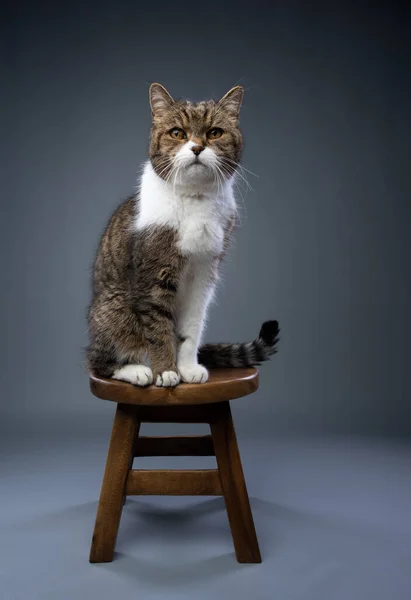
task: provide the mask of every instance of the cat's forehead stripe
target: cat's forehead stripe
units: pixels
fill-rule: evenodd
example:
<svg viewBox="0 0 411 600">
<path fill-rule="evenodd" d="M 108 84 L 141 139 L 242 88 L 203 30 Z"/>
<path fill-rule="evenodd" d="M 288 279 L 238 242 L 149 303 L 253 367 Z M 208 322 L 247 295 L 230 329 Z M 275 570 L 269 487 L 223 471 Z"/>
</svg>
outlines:
<svg viewBox="0 0 411 600">
<path fill-rule="evenodd" d="M 211 101 L 203 101 L 198 103 L 194 103 L 189 101 L 183 101 L 175 106 L 175 116 L 181 119 L 182 126 L 186 128 L 189 127 L 197 131 L 206 129 L 212 126 L 213 120 L 216 117 L 215 102 Z"/>
</svg>

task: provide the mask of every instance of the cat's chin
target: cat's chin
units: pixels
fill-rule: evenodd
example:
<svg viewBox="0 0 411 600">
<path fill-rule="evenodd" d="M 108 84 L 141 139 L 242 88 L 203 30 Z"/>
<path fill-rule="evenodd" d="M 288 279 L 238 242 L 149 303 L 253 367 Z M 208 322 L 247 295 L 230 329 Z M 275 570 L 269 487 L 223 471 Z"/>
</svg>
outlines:
<svg viewBox="0 0 411 600">
<path fill-rule="evenodd" d="M 186 170 L 191 171 L 189 172 L 195 171 L 202 172 L 207 171 L 211 171 L 211 170 L 208 165 L 205 164 L 200 162 L 193 162 L 189 164 L 188 164 L 186 168 Z"/>
<path fill-rule="evenodd" d="M 203 163 L 197 162 L 193 162 L 186 166 L 183 172 L 177 176 L 177 180 L 179 180 L 181 184 L 193 184 L 210 185 L 214 180 L 214 174 L 211 168 L 207 165 Z"/>
</svg>

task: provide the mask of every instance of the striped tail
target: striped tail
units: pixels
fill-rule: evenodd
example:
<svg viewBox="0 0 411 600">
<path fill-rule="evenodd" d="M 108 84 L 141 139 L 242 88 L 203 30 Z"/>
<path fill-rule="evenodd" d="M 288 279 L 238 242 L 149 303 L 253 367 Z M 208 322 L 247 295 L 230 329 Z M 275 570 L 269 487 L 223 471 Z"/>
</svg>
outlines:
<svg viewBox="0 0 411 600">
<path fill-rule="evenodd" d="M 199 348 L 198 357 L 198 362 L 208 368 L 249 367 L 255 366 L 268 359 L 277 352 L 276 346 L 279 339 L 278 335 L 280 331 L 278 321 L 273 321 L 263 322 L 258 338 L 252 342 L 232 344 L 227 343 L 207 344 L 203 345 Z"/>
</svg>

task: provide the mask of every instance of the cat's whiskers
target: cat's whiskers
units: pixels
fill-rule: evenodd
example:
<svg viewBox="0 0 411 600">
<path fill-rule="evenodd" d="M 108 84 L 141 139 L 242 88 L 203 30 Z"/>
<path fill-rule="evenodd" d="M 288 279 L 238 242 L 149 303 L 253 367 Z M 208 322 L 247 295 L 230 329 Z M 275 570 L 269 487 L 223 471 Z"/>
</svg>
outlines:
<svg viewBox="0 0 411 600">
<path fill-rule="evenodd" d="M 228 158 L 229 157 L 224 157 L 226 161 L 230 161 L 231 162 L 238 168 L 252 175 L 257 178 L 259 178 L 259 176 L 246 168 L 242 165 L 239 163 L 238 163 L 232 159 Z"/>
<path fill-rule="evenodd" d="M 259 177 L 259 176 L 246 168 L 243 165 L 236 161 L 226 156 L 222 158 L 228 163 L 231 163 L 236 169 L 240 169 L 242 171 L 250 174 L 257 178 Z"/>
<path fill-rule="evenodd" d="M 164 178 L 162 177 L 167 171 L 172 163 L 171 159 L 167 156 L 163 156 L 165 157 L 160 158 L 156 165 L 157 169 L 161 169 L 156 173 L 160 176 L 158 177 Z"/>
<path fill-rule="evenodd" d="M 214 166 L 215 166 L 217 177 L 218 187 L 217 191 L 217 195 L 219 195 L 219 190 L 220 180 L 221 182 L 221 188 L 223 189 L 225 177 L 218 164 L 217 162 Z"/>
<path fill-rule="evenodd" d="M 245 202 L 240 183 L 237 179 L 236 175 L 238 174 L 238 171 L 233 170 L 233 167 L 229 165 L 224 165 L 220 160 L 220 170 L 225 174 L 232 179 L 233 183 L 236 187 L 236 190 L 241 200 L 242 207 L 244 211 L 245 217 L 247 219 L 247 211 Z M 239 206 L 237 206 L 237 214 L 240 218 L 240 225 L 242 225 L 239 209 Z"/>
<path fill-rule="evenodd" d="M 171 161 L 169 159 L 165 165 L 165 167 L 158 173 L 159 177 L 162 177 L 163 174 L 167 172 L 171 165 Z M 159 166 L 163 166 L 165 164 L 163 163 Z"/>
<path fill-rule="evenodd" d="M 220 163 L 222 167 L 225 167 L 226 171 L 229 172 L 229 168 L 232 171 L 237 173 L 239 177 L 243 180 L 247 187 L 250 191 L 254 191 L 248 180 L 245 175 L 241 172 L 242 168 L 239 164 L 226 157 L 224 157 L 220 159 Z M 235 165 L 236 169 L 233 168 L 232 164 L 234 165 Z"/>
<path fill-rule="evenodd" d="M 180 170 L 182 165 L 181 166 L 181 161 L 176 161 L 176 167 L 175 174 L 173 180 L 173 196 L 175 196 L 175 188 Z"/>
</svg>

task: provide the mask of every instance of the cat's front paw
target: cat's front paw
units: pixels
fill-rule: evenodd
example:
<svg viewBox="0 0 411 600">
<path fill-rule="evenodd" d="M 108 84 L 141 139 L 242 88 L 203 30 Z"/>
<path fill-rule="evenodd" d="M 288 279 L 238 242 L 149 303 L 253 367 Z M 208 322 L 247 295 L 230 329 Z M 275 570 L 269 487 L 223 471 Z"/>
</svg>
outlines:
<svg viewBox="0 0 411 600">
<path fill-rule="evenodd" d="M 177 385 L 180 381 L 180 376 L 178 372 L 172 371 L 165 371 L 157 376 L 156 381 L 156 386 L 163 387 L 172 387 Z"/>
<path fill-rule="evenodd" d="M 181 377 L 182 381 L 189 383 L 205 383 L 208 379 L 208 371 L 204 366 L 200 365 L 179 365 L 179 370 Z"/>
<path fill-rule="evenodd" d="M 152 384 L 153 380 L 153 375 L 152 370 L 148 367 L 144 365 L 137 365 L 129 364 L 122 367 L 114 372 L 112 378 L 115 379 L 128 382 L 138 386 L 147 386 Z"/>
</svg>

